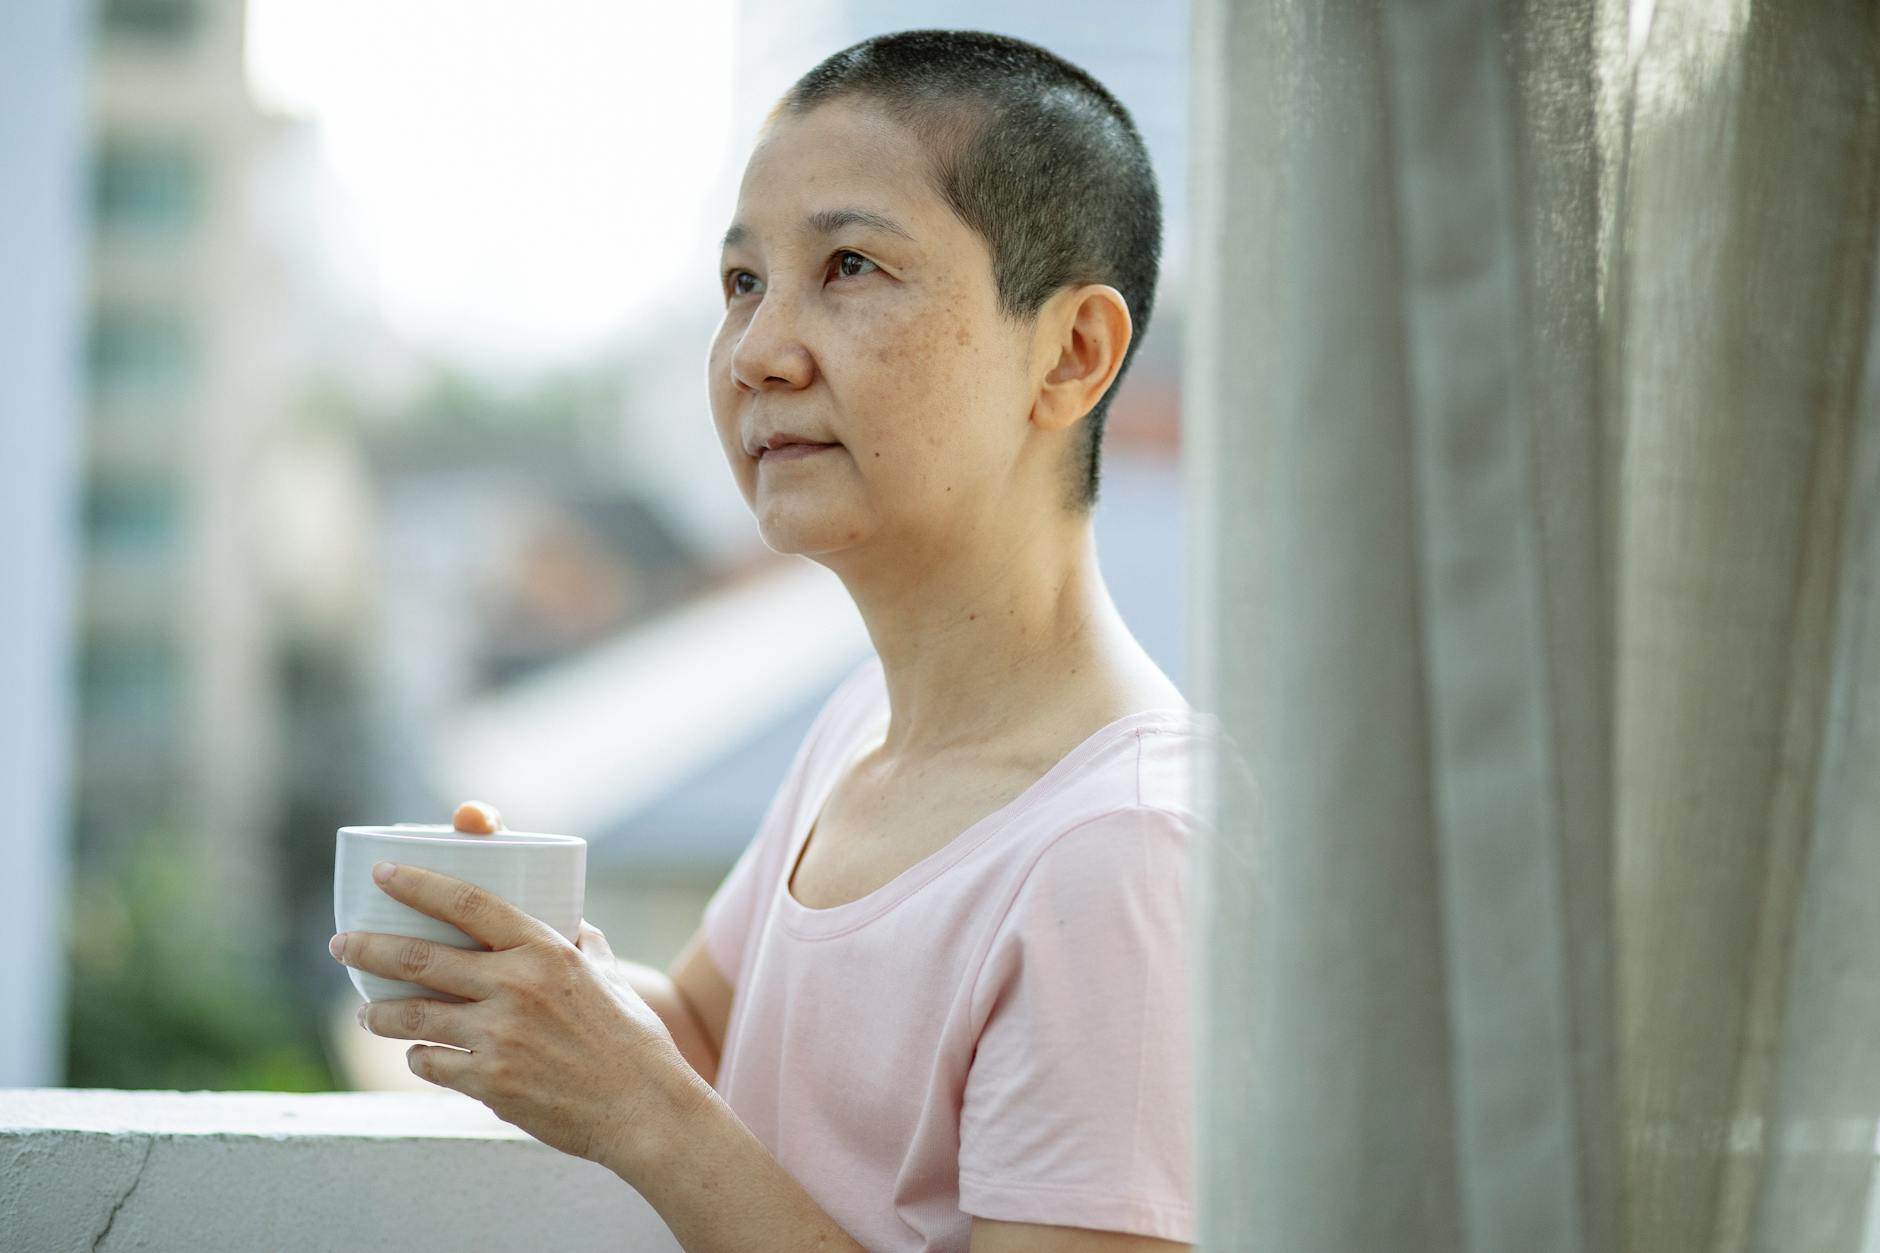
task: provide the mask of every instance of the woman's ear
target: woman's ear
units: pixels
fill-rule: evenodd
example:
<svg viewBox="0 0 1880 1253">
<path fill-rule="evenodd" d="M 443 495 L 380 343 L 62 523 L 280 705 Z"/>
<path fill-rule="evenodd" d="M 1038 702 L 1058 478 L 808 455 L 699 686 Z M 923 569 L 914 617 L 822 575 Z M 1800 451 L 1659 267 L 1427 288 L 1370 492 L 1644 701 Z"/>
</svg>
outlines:
<svg viewBox="0 0 1880 1253">
<path fill-rule="evenodd" d="M 1043 371 L 1031 419 L 1046 429 L 1060 430 L 1068 427 L 1093 409 L 1117 376 L 1131 341 L 1134 326 L 1125 300 L 1117 289 L 1108 285 L 1090 284 L 1060 291 L 1041 309 L 1038 326 L 1039 360 Z"/>
</svg>

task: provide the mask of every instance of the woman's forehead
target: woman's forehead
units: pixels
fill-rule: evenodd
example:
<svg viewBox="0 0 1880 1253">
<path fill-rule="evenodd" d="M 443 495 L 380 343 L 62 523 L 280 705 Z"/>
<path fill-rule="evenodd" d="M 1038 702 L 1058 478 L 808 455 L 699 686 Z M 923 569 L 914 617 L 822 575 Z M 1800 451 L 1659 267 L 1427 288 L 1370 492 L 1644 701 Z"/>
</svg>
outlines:
<svg viewBox="0 0 1880 1253">
<path fill-rule="evenodd" d="M 928 184 L 925 154 L 913 132 L 875 112 L 833 101 L 800 116 L 783 115 L 769 123 L 759 136 L 746 163 L 739 191 L 737 220 L 764 231 L 777 229 L 769 220 L 759 224 L 755 219 L 782 216 L 792 227 L 821 225 L 806 221 L 814 213 L 857 207 L 894 221 L 910 231 L 940 205 Z"/>
</svg>

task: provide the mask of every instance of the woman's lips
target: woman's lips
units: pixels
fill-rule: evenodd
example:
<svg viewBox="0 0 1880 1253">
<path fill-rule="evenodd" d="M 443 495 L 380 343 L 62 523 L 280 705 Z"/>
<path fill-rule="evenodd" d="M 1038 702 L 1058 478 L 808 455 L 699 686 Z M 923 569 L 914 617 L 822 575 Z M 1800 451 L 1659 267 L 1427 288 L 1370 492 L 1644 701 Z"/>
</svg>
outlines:
<svg viewBox="0 0 1880 1253">
<path fill-rule="evenodd" d="M 777 448 L 760 452 L 759 461 L 764 462 L 800 459 L 839 446 L 835 444 L 818 444 L 798 443 L 783 445 Z"/>
</svg>

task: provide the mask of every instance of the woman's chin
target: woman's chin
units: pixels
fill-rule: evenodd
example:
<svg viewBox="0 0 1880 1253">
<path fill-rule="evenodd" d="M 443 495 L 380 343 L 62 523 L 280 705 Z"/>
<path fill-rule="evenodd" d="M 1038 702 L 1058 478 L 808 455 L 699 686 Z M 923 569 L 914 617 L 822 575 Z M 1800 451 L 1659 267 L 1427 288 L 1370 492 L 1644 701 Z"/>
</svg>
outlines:
<svg viewBox="0 0 1880 1253">
<path fill-rule="evenodd" d="M 798 519 L 772 517 L 760 520 L 759 531 L 763 541 L 772 551 L 785 555 L 798 555 L 812 558 L 852 548 L 862 540 L 862 532 L 857 528 L 840 525 L 827 518 Z"/>
</svg>

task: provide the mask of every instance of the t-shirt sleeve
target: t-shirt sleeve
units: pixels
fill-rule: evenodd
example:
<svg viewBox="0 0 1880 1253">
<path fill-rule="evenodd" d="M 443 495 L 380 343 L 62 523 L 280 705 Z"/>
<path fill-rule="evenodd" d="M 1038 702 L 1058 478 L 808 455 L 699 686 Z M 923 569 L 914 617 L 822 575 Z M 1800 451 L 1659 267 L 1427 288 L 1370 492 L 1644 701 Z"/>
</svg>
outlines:
<svg viewBox="0 0 1880 1253">
<path fill-rule="evenodd" d="M 1137 806 L 1087 821 L 1058 836 L 1041 852 L 997 929 L 974 990 L 974 1015 L 985 1014 L 965 1086 L 960 1127 L 959 1194 L 962 1211 L 983 1218 L 1120 1231 L 1179 1241 L 1195 1240 L 1190 1041 L 1189 861 L 1198 827 L 1190 814 Z"/>
<path fill-rule="evenodd" d="M 705 906 L 702 924 L 707 949 L 723 977 L 735 988 L 740 983 L 743 956 L 758 902 L 760 831 L 747 845 Z"/>
</svg>

